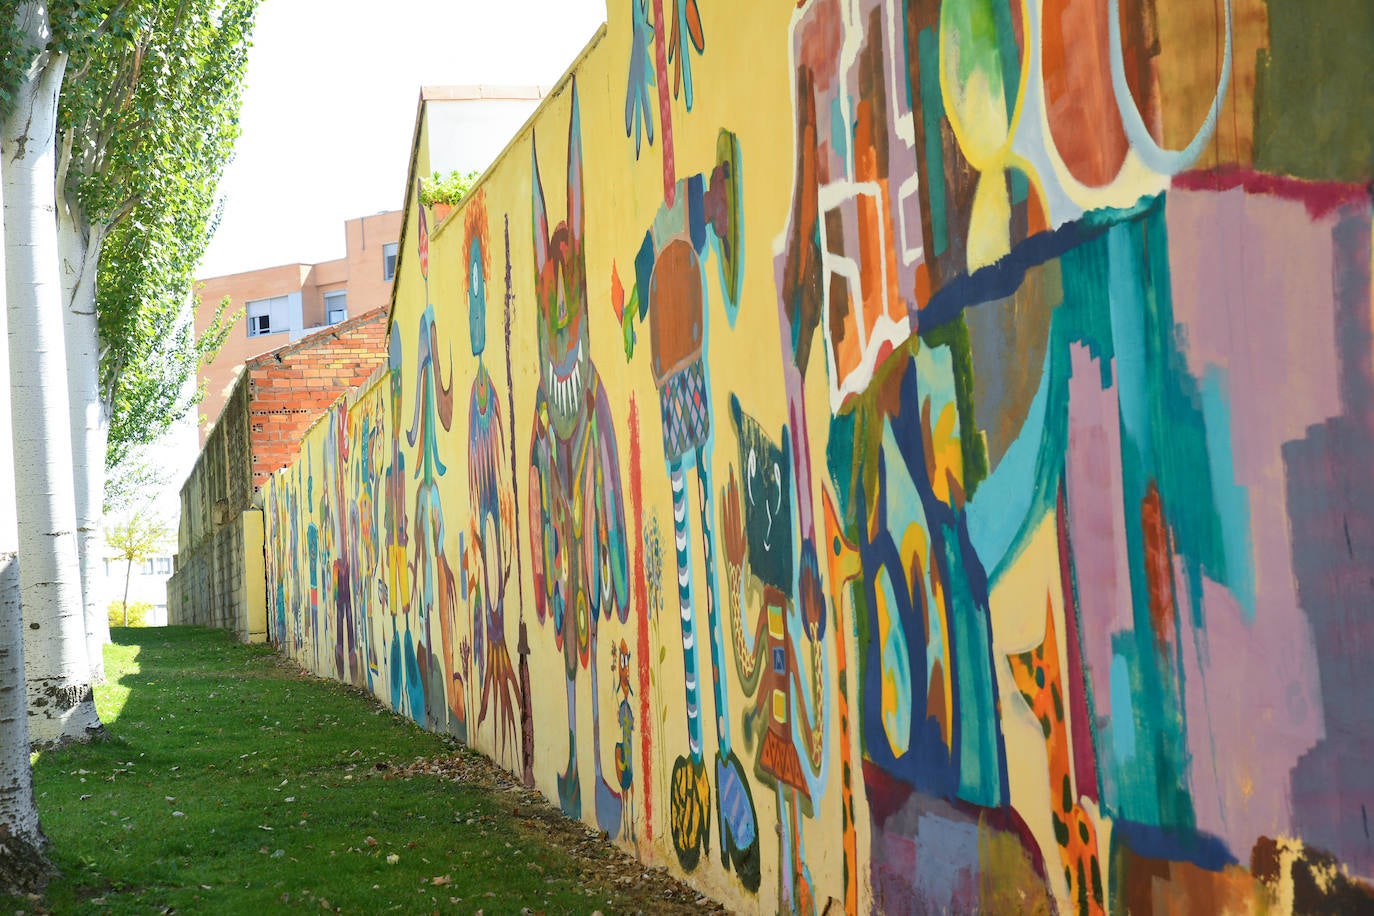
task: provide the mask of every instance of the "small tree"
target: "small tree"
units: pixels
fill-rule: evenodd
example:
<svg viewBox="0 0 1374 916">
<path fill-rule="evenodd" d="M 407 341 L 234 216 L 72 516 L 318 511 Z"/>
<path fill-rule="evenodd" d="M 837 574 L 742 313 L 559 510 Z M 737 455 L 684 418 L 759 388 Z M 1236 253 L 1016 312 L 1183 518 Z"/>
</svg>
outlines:
<svg viewBox="0 0 1374 916">
<path fill-rule="evenodd" d="M 127 521 L 109 526 L 106 533 L 107 543 L 118 552 L 118 557 L 126 561 L 126 575 L 123 593 L 124 626 L 129 626 L 128 607 L 128 593 L 133 563 L 144 562 L 158 553 L 170 538 L 170 528 L 164 520 L 146 509 L 139 509 Z"/>
</svg>

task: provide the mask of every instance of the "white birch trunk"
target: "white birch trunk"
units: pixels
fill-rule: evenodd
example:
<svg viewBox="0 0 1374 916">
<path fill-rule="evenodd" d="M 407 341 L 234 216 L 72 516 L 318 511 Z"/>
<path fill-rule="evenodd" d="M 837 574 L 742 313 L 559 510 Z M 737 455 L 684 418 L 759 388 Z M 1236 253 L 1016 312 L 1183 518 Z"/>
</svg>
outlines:
<svg viewBox="0 0 1374 916">
<path fill-rule="evenodd" d="M 108 429 L 100 398 L 99 381 L 100 354 L 96 304 L 97 265 L 105 231 L 102 225 L 86 226 L 78 210 L 59 196 L 57 226 L 63 301 L 63 314 L 70 416 L 76 521 L 85 631 L 92 683 L 104 682 L 103 648 L 110 638 L 107 610 L 99 603 L 97 570 L 100 559 L 106 440 Z"/>
<path fill-rule="evenodd" d="M 87 739 L 102 729 L 93 702 L 80 579 L 71 457 L 71 436 L 59 278 L 54 191 L 57 101 L 66 63 L 65 55 L 40 53 L 15 94 L 15 108 L 0 132 L 0 178 L 3 182 L 3 201 L 12 421 L 17 512 L 20 533 L 21 577 L 30 738 L 37 747 Z M 29 2 L 19 8 L 18 23 L 35 46 L 48 47 L 51 38 L 45 3 Z"/>
<path fill-rule="evenodd" d="M 33 788 L 29 749 L 28 721 L 23 654 L 23 633 L 14 476 L 14 459 L 10 430 L 11 421 L 7 346 L 0 345 L 0 837 L 13 838 L 41 850 L 47 845 L 41 829 Z M 0 307 L 0 344 L 7 338 L 6 308 Z M 4 295 L 3 259 L 0 259 L 0 295 Z"/>
</svg>

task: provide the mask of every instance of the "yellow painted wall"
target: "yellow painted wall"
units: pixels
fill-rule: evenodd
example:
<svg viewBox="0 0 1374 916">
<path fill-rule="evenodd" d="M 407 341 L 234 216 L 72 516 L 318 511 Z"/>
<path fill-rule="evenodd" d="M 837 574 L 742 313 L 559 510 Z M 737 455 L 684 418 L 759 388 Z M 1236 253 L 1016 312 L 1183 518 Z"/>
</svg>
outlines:
<svg viewBox="0 0 1374 916">
<path fill-rule="evenodd" d="M 648 863 L 667 866 L 732 909 L 803 912 L 1280 910 L 1367 905 L 1374 851 L 1356 819 L 1370 786 L 1358 764 L 1374 738 L 1359 662 L 1370 638 L 1362 586 L 1374 558 L 1374 485 L 1370 485 L 1370 176 L 1357 153 L 1368 140 L 1370 38 L 1306 59 L 1291 0 L 1238 2 L 1196 26 L 1216 41 L 1158 27 L 1178 3 L 1132 3 L 1114 27 L 1104 5 L 1065 0 L 808 0 L 802 3 L 635 0 L 622 6 L 461 207 L 439 225 L 411 197 L 393 303 L 389 369 L 327 414 L 265 490 L 271 638 L 309 669 L 364 687 L 425 726 L 459 736 Z M 1310 35 L 1373 35 L 1366 7 L 1332 2 L 1307 12 Z M 1306 148 L 1278 127 L 1302 110 L 1332 153 Z M 1302 99 L 1337 81 L 1346 95 L 1314 115 Z M 429 173 L 428 133 L 421 122 L 412 177 Z"/>
</svg>

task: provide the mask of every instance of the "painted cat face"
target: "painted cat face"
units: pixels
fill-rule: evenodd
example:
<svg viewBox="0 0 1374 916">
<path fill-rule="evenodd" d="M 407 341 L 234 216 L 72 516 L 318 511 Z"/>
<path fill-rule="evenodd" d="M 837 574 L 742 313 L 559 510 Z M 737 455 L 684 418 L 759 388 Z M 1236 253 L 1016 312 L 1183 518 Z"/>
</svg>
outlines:
<svg viewBox="0 0 1374 916">
<path fill-rule="evenodd" d="M 533 155 L 533 221 L 540 358 L 540 382 L 555 433 L 564 440 L 571 437 L 584 412 L 591 374 L 587 308 L 586 275 L 583 248 L 584 212 L 579 108 L 576 85 L 574 81 L 568 143 L 567 215 L 551 232 L 539 172 L 536 146 Z"/>
<path fill-rule="evenodd" d="M 731 415 L 738 436 L 742 486 L 744 523 L 750 568 L 765 585 L 770 585 L 790 595 L 792 591 L 793 569 L 793 520 L 790 451 L 784 426 L 781 447 L 771 440 L 757 421 L 743 413 L 738 397 L 731 395 Z"/>
</svg>

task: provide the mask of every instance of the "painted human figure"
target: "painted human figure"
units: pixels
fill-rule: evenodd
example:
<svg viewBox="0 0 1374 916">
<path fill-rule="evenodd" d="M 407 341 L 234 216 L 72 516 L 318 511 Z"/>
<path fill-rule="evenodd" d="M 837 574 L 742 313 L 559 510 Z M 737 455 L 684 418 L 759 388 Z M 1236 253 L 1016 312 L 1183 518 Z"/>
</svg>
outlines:
<svg viewBox="0 0 1374 916">
<path fill-rule="evenodd" d="M 635 282 L 628 303 L 617 303 L 628 359 L 636 348 L 635 320 L 648 322 L 651 366 L 660 400 L 664 455 L 673 498 L 678 590 L 685 675 L 689 754 L 674 761 L 671 792 L 674 846 L 682 867 L 693 870 L 703 849 L 709 852 L 710 787 L 703 736 L 697 600 L 706 603 L 712 660 L 717 742 L 714 773 L 717 782 L 716 815 L 722 863 L 733 866 L 748 888 L 758 888 L 758 840 L 753 803 L 743 766 L 731 748 L 729 705 L 724 682 L 724 638 L 718 611 L 717 568 L 712 554 L 710 469 L 712 441 L 710 383 L 704 352 L 709 314 L 704 262 L 709 246 L 715 249 L 727 316 L 736 314 L 740 282 L 739 244 L 742 225 L 740 163 L 737 137 L 723 130 L 718 139 L 716 164 L 708 176 L 699 173 L 678 181 L 670 202 L 660 207 L 634 259 Z M 705 552 L 706 588 L 698 592 L 691 557 L 691 532 L 687 472 L 696 468 L 700 532 Z"/>
<path fill-rule="evenodd" d="M 508 743 L 515 741 L 519 688 L 506 639 L 504 609 L 513 552 L 513 496 L 507 469 L 508 453 L 504 435 L 502 401 L 483 358 L 486 345 L 486 278 L 490 268 L 486 213 L 481 190 L 476 191 L 465 209 L 465 242 L 468 285 L 467 296 L 471 350 L 479 360 L 469 399 L 468 473 L 472 547 L 465 552 L 474 560 L 466 575 L 471 606 L 473 643 L 477 658 L 481 695 L 477 726 L 486 719 L 489 704 L 494 700 L 498 730 L 497 753 L 504 756 Z"/>
<path fill-rule="evenodd" d="M 319 603 L 320 573 L 320 533 L 315 518 L 314 483 L 313 466 L 308 447 L 306 464 L 311 469 L 307 471 L 307 510 L 310 519 L 306 529 L 307 560 L 310 589 L 305 624 L 306 636 L 312 651 L 308 664 L 313 665 L 318 657 Z"/>
<path fill-rule="evenodd" d="M 535 254 L 539 372 L 531 446 L 530 490 L 530 527 L 538 620 L 552 619 L 556 645 L 564 654 L 568 721 L 568 761 L 557 780 L 560 805 L 567 815 L 580 818 L 582 799 L 576 739 L 576 673 L 595 659 L 599 618 L 615 615 L 623 625 L 629 614 L 628 556 L 618 453 L 608 400 L 590 356 L 584 237 L 585 198 L 582 186 L 582 155 L 577 88 L 574 81 L 568 139 L 567 218 L 551 230 L 534 147 L 533 155 L 533 245 Z M 600 827 L 613 835 L 620 831 L 623 804 L 620 794 L 602 776 L 597 664 L 592 663 L 591 674 L 596 817 Z"/>
<path fill-rule="evenodd" d="M 360 440 L 352 466 L 355 492 L 359 494 L 352 511 L 351 527 L 355 530 L 356 555 L 359 563 L 354 581 L 354 611 L 359 644 L 359 685 L 374 692 L 374 680 L 379 674 L 379 658 L 373 636 L 373 608 L 371 584 L 375 578 L 379 561 L 378 540 L 380 529 L 378 514 L 380 503 L 375 489 L 380 476 L 379 458 L 382 438 L 379 416 L 372 402 L 357 417 L 356 427 Z"/>
<path fill-rule="evenodd" d="M 737 484 L 733 468 L 723 495 L 722 522 L 725 567 L 735 664 L 744 694 L 754 698 L 753 708 L 744 714 L 746 742 L 755 745 L 755 771 L 761 782 L 776 789 L 780 839 L 779 910 L 801 913 L 815 912 L 811 878 L 802 853 L 801 818 L 813 816 L 825 745 L 826 699 L 822 692 L 822 644 L 815 627 L 797 626 L 805 617 L 796 596 L 801 574 L 792 473 L 794 467 L 786 427 L 778 445 L 767 435 L 757 421 L 744 413 L 737 397 L 731 396 L 731 414 L 739 445 L 740 480 Z M 809 658 L 810 671 L 803 672 L 801 656 Z M 745 617 L 755 614 L 750 633 Z"/>
<path fill-rule="evenodd" d="M 616 643 L 611 642 L 611 671 L 616 679 L 619 701 L 617 715 L 621 739 L 615 744 L 614 763 L 618 786 L 628 810 L 623 822 L 621 839 L 637 843 L 634 827 L 634 767 L 633 742 L 635 723 L 631 698 L 634 692 L 631 683 L 631 653 L 627 642 L 622 638 L 617 649 Z"/>
<path fill-rule="evenodd" d="M 446 386 L 441 371 L 437 324 L 433 305 L 427 305 L 418 324 L 416 382 L 411 425 L 406 434 L 407 444 L 418 451 L 419 460 L 413 474 L 417 482 L 412 530 L 412 607 L 419 617 L 417 661 L 423 692 L 425 718 L 421 720 L 437 730 L 448 731 L 466 740 L 466 718 L 461 689 L 454 676 L 457 580 L 447 557 L 443 509 L 437 482 L 447 469 L 439 454 L 439 429 L 450 430 L 453 410 L 452 369 Z M 419 237 L 427 252 L 427 231 L 421 215 Z M 422 258 L 421 267 L 427 290 L 427 256 Z M 437 619 L 439 647 L 436 652 L 434 626 Z"/>
<path fill-rule="evenodd" d="M 332 470 L 329 476 L 333 497 L 333 517 L 330 525 L 333 540 L 331 561 L 335 616 L 333 638 L 335 675 L 341 682 L 356 684 L 357 641 L 354 625 L 354 595 L 352 583 L 357 569 L 356 530 L 350 528 L 351 503 L 346 497 L 346 481 L 348 476 L 351 441 L 347 428 L 348 412 L 345 405 L 336 405 L 329 414 L 330 434 L 326 447 L 331 449 Z"/>
<path fill-rule="evenodd" d="M 402 353 L 400 335 L 393 329 L 389 345 L 389 375 L 391 414 L 391 456 L 386 475 L 385 502 L 386 542 L 386 578 L 381 597 L 391 616 L 392 630 L 389 655 L 390 697 L 394 709 L 417 720 L 423 718 L 423 698 L 410 621 L 411 571 L 407 556 L 410 540 L 405 502 L 406 467 L 404 453 L 400 448 L 399 431 L 402 427 Z M 399 630 L 398 619 L 404 619 L 405 628 L 403 636 Z"/>
</svg>

